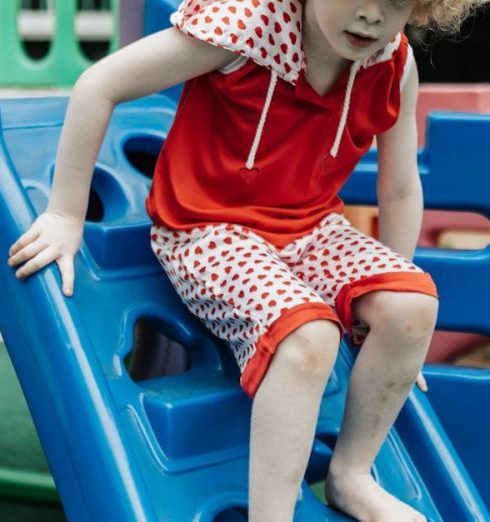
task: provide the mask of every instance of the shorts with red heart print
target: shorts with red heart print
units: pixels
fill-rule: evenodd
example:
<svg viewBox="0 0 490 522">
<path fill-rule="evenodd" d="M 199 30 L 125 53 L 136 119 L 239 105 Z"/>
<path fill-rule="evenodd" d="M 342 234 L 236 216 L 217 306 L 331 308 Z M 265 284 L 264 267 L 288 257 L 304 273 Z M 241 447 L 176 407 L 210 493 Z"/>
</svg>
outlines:
<svg viewBox="0 0 490 522">
<path fill-rule="evenodd" d="M 352 317 L 351 304 L 353 299 L 371 291 L 381 290 L 418 292 L 437 297 L 437 292 L 430 275 L 376 240 L 358 231 L 340 214 L 330 214 L 308 233 L 281 248 L 277 248 L 252 230 L 238 224 L 212 224 L 185 230 L 177 230 L 155 225 L 151 230 L 152 248 L 180 297 L 191 312 L 198 317 L 214 335 L 228 342 L 235 356 L 241 372 L 240 385 L 250 397 L 254 396 L 269 366 L 277 345 L 291 332 L 306 322 L 318 319 L 330 320 L 336 323 L 342 334 L 345 327 L 355 345 L 361 345 L 368 331 L 368 326 Z"/>
</svg>

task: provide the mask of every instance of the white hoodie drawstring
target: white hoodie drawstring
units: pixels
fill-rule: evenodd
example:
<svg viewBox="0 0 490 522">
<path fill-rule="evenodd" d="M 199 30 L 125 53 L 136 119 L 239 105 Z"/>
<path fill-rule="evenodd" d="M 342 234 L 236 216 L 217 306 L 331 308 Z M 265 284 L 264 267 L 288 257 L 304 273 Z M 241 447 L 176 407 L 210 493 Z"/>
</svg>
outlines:
<svg viewBox="0 0 490 522">
<path fill-rule="evenodd" d="M 330 152 L 331 157 L 335 158 L 337 155 L 340 145 L 340 144 L 347 121 L 350 105 L 352 91 L 356 75 L 361 65 L 361 61 L 355 61 L 351 66 L 349 77 L 347 85 L 341 117 L 337 130 L 335 139 Z"/>
<path fill-rule="evenodd" d="M 346 89 L 343 107 L 334 142 L 330 151 L 330 155 L 334 158 L 337 156 L 341 141 L 344 132 L 348 117 L 352 92 L 356 75 L 361 65 L 362 61 L 355 61 L 351 66 L 350 72 Z M 271 70 L 271 75 L 267 93 L 261 115 L 245 167 L 249 170 L 254 168 L 256 154 L 259 146 L 265 123 L 272 99 L 275 87 L 277 83 L 277 73 Z"/>
<path fill-rule="evenodd" d="M 267 93 L 262 112 L 251 149 L 245 166 L 249 170 L 254 168 L 255 158 L 263 131 L 267 115 L 272 99 L 273 94 L 277 81 L 277 72 L 271 71 L 270 81 Z"/>
</svg>

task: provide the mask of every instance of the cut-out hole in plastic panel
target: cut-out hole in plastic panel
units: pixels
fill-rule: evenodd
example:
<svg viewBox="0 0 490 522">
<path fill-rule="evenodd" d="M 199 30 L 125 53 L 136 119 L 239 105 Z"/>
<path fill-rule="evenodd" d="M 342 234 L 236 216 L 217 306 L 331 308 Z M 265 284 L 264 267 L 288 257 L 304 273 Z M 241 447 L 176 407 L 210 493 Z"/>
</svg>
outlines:
<svg viewBox="0 0 490 522">
<path fill-rule="evenodd" d="M 472 212 L 433 210 L 424 210 L 423 221 L 418 247 L 433 247 L 456 250 L 476 250 L 484 248 L 490 244 L 490 222 L 485 216 Z M 378 209 L 373 206 L 346 206 L 345 215 L 352 225 L 362 232 L 377 238 L 378 234 Z"/>
<path fill-rule="evenodd" d="M 126 215 L 128 203 L 127 199 L 120 182 L 117 176 L 99 167 L 96 167 L 93 175 L 86 216 L 87 222 L 97 223 L 111 221 L 119 219 Z M 53 184 L 54 170 L 54 165 L 50 173 L 50 183 Z"/>
<path fill-rule="evenodd" d="M 424 210 L 422 229 L 418 245 L 424 247 L 437 247 L 446 249 L 461 250 L 477 250 L 486 247 L 490 242 L 490 222 L 485 216 L 472 212 L 433 210 Z"/>
<path fill-rule="evenodd" d="M 25 52 L 31 59 L 36 60 L 41 60 L 47 56 L 51 47 L 51 41 L 46 41 L 34 40 L 32 41 L 22 41 L 22 45 Z"/>
<path fill-rule="evenodd" d="M 79 48 L 86 58 L 92 61 L 97 61 L 108 54 L 111 42 L 111 39 L 115 29 L 115 24 L 114 15 L 111 11 L 111 0 L 77 0 L 75 22 L 75 30 L 78 37 Z"/>
<path fill-rule="evenodd" d="M 89 199 L 86 216 L 86 220 L 92 222 L 101 222 L 104 218 L 104 205 L 101 198 L 95 190 L 92 187 L 90 191 Z"/>
<path fill-rule="evenodd" d="M 165 376 L 176 375 L 186 372 L 190 367 L 190 357 L 187 349 L 177 342 L 169 338 L 161 332 L 157 322 L 150 319 L 141 319 L 135 324 L 133 349 L 124 360 L 132 379 L 136 381 Z"/>
<path fill-rule="evenodd" d="M 371 206 L 360 206 L 362 205 L 351 206 L 347 205 L 345 208 L 344 215 L 356 229 L 363 233 L 374 237 L 378 237 L 378 212 L 377 207 Z"/>
<path fill-rule="evenodd" d="M 110 42 L 98 42 L 84 41 L 80 41 L 79 46 L 81 51 L 89 60 L 94 62 L 99 60 L 106 56 L 109 52 Z"/>
<path fill-rule="evenodd" d="M 337 434 L 325 433 L 320 433 L 315 437 L 319 440 L 324 444 L 332 451 L 334 450 L 338 435 Z"/>
<path fill-rule="evenodd" d="M 317 435 L 315 439 L 308 463 L 305 475 L 305 479 L 308 484 L 312 484 L 324 480 L 330 463 L 334 443 L 330 444 L 325 443 L 322 439 L 324 437 L 330 440 L 330 435 Z"/>
<path fill-rule="evenodd" d="M 55 26 L 55 18 L 53 10 L 51 9 L 47 0 L 22 0 L 17 16 L 17 30 L 25 53 L 33 60 L 41 60 L 47 56 L 50 50 Z"/>
<path fill-rule="evenodd" d="M 463 366 L 479 368 L 490 368 L 490 337 L 483 335 L 473 333 L 446 331 L 436 331 L 433 336 L 430 346 L 426 362 L 430 363 L 453 364 Z"/>
<path fill-rule="evenodd" d="M 325 480 L 322 480 L 309 485 L 311 490 L 317 499 L 324 504 L 326 504 L 325 491 Z"/>
<path fill-rule="evenodd" d="M 187 345 L 185 328 L 176 321 L 169 323 L 160 318 L 145 316 L 136 323 L 134 347 L 130 356 L 124 359 L 130 377 L 144 389 L 152 391 L 144 395 L 144 408 L 155 437 L 165 457 L 167 466 L 176 472 L 209 464 L 210 460 L 216 462 L 244 457 L 247 452 L 250 423 L 250 399 L 237 387 L 231 387 L 224 383 L 219 373 L 203 366 L 202 351 L 207 348 L 203 343 Z M 197 361 L 191 360 L 194 353 Z M 189 357 L 182 350 L 189 351 Z"/>
<path fill-rule="evenodd" d="M 154 136 L 146 135 L 148 136 L 139 136 L 133 137 L 127 140 L 123 147 L 124 152 L 130 164 L 143 175 L 151 179 L 153 175 L 158 155 L 163 144 L 163 140 Z"/>
<path fill-rule="evenodd" d="M 217 515 L 213 520 L 213 522 L 246 522 L 248 519 L 248 509 L 241 507 L 233 507 L 235 508 L 230 508 Z"/>
<path fill-rule="evenodd" d="M 490 338 L 486 336 L 478 336 L 478 338 L 473 338 L 471 344 L 468 345 L 464 351 L 460 352 L 451 358 L 450 361 L 454 365 L 472 368 L 479 368 L 486 369 L 490 368 Z"/>
<path fill-rule="evenodd" d="M 96 223 L 116 220 L 125 216 L 127 208 L 127 199 L 117 178 L 110 173 L 97 166 L 94 172 L 90 193 L 86 219 L 87 221 Z"/>
</svg>

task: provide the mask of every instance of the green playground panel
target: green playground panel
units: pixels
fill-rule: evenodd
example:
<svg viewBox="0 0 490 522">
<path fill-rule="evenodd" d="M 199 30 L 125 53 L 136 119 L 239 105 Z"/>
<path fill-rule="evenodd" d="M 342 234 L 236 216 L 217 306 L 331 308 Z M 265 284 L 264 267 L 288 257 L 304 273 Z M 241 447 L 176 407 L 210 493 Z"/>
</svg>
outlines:
<svg viewBox="0 0 490 522">
<path fill-rule="evenodd" d="M 77 11 L 77 0 L 53 0 L 55 20 L 55 29 L 47 55 L 41 59 L 37 60 L 30 57 L 24 49 L 17 27 L 18 14 L 21 8 L 21 0 L 1 0 L 0 5 L 0 86 L 71 86 L 85 69 L 93 63 L 82 53 L 75 30 L 75 18 Z M 119 0 L 110 0 L 115 29 L 109 45 L 109 52 L 115 51 L 119 45 Z"/>
<path fill-rule="evenodd" d="M 52 477 L 50 474 L 24 470 L 0 468 L 0 498 L 18 499 L 25 501 L 42 503 L 57 504 L 61 503 Z"/>
<path fill-rule="evenodd" d="M 49 472 L 29 411 L 9 357 L 3 343 L 0 341 L 0 417 L 2 421 L 0 428 L 0 500 L 8 499 L 39 504 L 52 504 L 59 505 L 59 497 L 52 477 Z M 0 504 L 0 520 L 4 521 L 5 517 L 3 506 Z"/>
</svg>

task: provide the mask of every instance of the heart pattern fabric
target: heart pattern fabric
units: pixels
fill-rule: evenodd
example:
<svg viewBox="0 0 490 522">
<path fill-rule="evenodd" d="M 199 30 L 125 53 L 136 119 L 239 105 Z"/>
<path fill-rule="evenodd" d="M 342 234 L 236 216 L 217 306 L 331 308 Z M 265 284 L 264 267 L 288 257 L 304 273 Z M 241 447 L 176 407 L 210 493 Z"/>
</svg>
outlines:
<svg viewBox="0 0 490 522">
<path fill-rule="evenodd" d="M 302 14 L 302 6 L 300 0 L 184 0 L 170 18 L 171 23 L 188 35 L 248 57 L 260 65 L 274 71 L 285 81 L 295 84 L 304 65 L 304 60 L 301 48 Z"/>
</svg>

